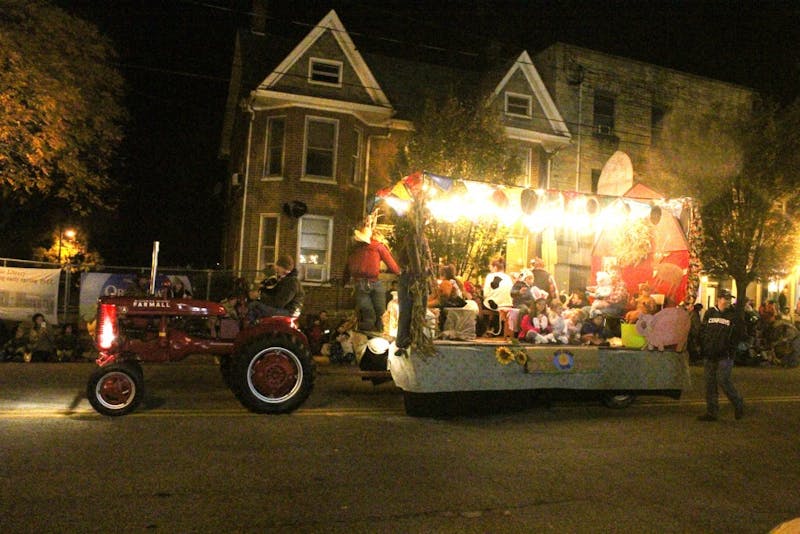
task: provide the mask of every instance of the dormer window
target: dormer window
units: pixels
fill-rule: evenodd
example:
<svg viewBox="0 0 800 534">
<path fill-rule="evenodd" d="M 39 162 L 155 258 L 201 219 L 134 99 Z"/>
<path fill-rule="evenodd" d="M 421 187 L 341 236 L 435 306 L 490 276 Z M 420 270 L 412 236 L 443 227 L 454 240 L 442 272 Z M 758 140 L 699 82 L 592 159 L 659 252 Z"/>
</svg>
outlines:
<svg viewBox="0 0 800 534">
<path fill-rule="evenodd" d="M 337 61 L 325 60 L 312 57 L 309 61 L 309 73 L 308 77 L 309 83 L 322 85 L 342 87 L 342 62 Z"/>
<path fill-rule="evenodd" d="M 512 116 L 530 118 L 532 117 L 532 96 L 505 92 L 505 114 Z"/>
</svg>

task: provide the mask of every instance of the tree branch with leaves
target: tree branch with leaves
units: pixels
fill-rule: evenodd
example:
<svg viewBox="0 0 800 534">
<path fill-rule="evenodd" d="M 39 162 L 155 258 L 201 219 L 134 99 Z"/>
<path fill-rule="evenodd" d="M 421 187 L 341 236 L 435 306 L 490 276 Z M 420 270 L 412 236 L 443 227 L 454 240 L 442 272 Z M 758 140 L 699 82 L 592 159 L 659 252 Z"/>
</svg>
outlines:
<svg viewBox="0 0 800 534">
<path fill-rule="evenodd" d="M 692 109 L 675 109 L 665 123 L 660 150 L 664 158 L 651 161 L 651 171 L 658 170 L 666 179 L 660 183 L 654 180 L 654 185 L 663 187 L 669 193 L 689 193 L 700 201 L 704 232 L 701 256 L 705 270 L 713 275 L 733 277 L 741 293 L 751 282 L 777 275 L 784 275 L 798 262 L 798 218 L 800 211 L 800 101 L 786 107 L 767 102 L 759 102 L 751 108 L 742 108 L 739 114 L 723 114 L 719 108 L 705 113 Z M 745 298 L 738 301 L 743 307 Z"/>
<path fill-rule="evenodd" d="M 94 209 L 113 206 L 111 167 L 121 139 L 128 113 L 122 105 L 124 80 L 112 65 L 115 55 L 112 44 L 91 25 L 42 0 L 0 0 L 0 110 L 0 199 L 4 216 L 0 219 L 0 230 L 34 234 L 43 228 L 19 228 L 28 222 L 52 225 L 52 221 L 18 216 L 33 208 L 40 210 L 59 209 L 64 212 L 85 216 Z"/>
</svg>

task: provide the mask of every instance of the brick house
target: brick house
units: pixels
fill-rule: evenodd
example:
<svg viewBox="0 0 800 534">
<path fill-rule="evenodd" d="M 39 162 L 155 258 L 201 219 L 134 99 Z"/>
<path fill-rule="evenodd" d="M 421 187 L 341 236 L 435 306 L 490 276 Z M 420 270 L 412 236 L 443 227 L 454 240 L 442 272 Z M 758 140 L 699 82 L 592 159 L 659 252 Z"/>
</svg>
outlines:
<svg viewBox="0 0 800 534">
<path fill-rule="evenodd" d="M 718 116 L 739 116 L 750 109 L 755 95 L 751 89 L 732 84 L 563 43 L 556 43 L 533 56 L 547 89 L 572 133 L 572 141 L 568 149 L 559 151 L 552 159 L 547 187 L 552 189 L 597 192 L 602 167 L 616 151 L 621 151 L 629 156 L 633 166 L 635 182 L 648 184 L 657 181 L 661 168 L 653 163 L 665 153 L 660 150 L 663 123 L 671 110 L 684 106 L 713 110 Z M 560 287 L 585 285 L 588 274 L 588 257 L 591 251 L 592 242 L 558 239 L 558 261 L 554 270 Z"/>
<path fill-rule="evenodd" d="M 526 50 L 508 62 L 484 71 L 458 69 L 370 53 L 365 44 L 355 45 L 338 15 L 331 10 L 318 24 L 294 40 L 242 29 L 237 34 L 220 152 L 229 162 L 230 174 L 223 257 L 226 266 L 258 281 L 281 253 L 293 255 L 308 295 L 306 309 L 347 308 L 351 305 L 337 281 L 342 274 L 354 227 L 362 220 L 374 192 L 397 181 L 392 165 L 399 143 L 413 130 L 409 112 L 421 103 L 418 85 L 483 87 L 490 96 L 488 104 L 501 115 L 507 136 L 520 149 L 525 172 L 521 187 L 593 191 L 602 165 L 617 150 L 626 151 L 645 177 L 647 158 L 660 118 L 678 93 L 688 91 L 700 102 L 741 104 L 751 95 L 747 89 L 561 43 L 556 44 L 531 57 Z M 554 271 L 563 287 L 587 281 L 587 243 L 569 243 L 559 239 L 559 258 Z M 512 235 L 508 251 L 523 265 L 540 245 L 537 236 Z"/>
</svg>

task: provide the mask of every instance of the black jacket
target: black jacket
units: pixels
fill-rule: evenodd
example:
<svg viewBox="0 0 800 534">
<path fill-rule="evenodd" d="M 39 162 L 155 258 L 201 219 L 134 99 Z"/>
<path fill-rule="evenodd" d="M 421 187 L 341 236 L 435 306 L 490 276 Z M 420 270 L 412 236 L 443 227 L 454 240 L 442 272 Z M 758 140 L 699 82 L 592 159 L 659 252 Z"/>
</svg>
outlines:
<svg viewBox="0 0 800 534">
<path fill-rule="evenodd" d="M 264 290 L 261 294 L 259 299 L 266 304 L 273 307 L 287 310 L 293 313 L 302 309 L 304 296 L 304 291 L 298 277 L 297 269 L 294 269 L 278 280 L 274 287 Z"/>
<path fill-rule="evenodd" d="M 702 356 L 708 359 L 719 360 L 733 357 L 736 346 L 741 337 L 743 326 L 737 317 L 736 311 L 732 306 L 722 312 L 716 306 L 709 309 L 704 316 L 700 333 Z"/>
</svg>

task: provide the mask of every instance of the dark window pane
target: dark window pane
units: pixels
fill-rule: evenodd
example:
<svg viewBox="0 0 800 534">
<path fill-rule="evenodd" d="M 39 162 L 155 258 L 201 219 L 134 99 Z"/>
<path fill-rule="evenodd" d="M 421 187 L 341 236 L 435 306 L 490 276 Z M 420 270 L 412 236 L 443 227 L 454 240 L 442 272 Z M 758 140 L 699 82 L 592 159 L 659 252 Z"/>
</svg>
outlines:
<svg viewBox="0 0 800 534">
<path fill-rule="evenodd" d="M 316 176 L 333 177 L 333 157 L 332 152 L 309 149 L 307 153 L 306 162 L 306 174 Z"/>
<path fill-rule="evenodd" d="M 270 119 L 269 124 L 268 139 L 267 162 L 267 176 L 280 176 L 282 172 L 284 137 L 284 119 Z"/>
</svg>

